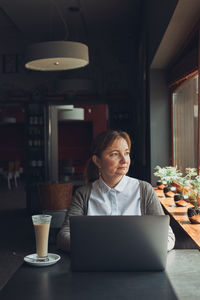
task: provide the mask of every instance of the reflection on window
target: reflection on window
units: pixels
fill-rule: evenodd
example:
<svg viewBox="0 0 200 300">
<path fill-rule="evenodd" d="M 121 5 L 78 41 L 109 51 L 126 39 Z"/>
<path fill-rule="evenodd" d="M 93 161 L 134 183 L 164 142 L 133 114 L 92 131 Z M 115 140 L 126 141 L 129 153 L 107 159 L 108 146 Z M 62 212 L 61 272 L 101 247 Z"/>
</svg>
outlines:
<svg viewBox="0 0 200 300">
<path fill-rule="evenodd" d="M 184 82 L 173 94 L 173 155 L 174 165 L 177 165 L 180 170 L 184 172 L 185 168 L 190 167 L 197 167 L 197 156 L 198 134 L 198 93 L 197 95 L 198 87 L 198 77 L 197 75 Z"/>
</svg>

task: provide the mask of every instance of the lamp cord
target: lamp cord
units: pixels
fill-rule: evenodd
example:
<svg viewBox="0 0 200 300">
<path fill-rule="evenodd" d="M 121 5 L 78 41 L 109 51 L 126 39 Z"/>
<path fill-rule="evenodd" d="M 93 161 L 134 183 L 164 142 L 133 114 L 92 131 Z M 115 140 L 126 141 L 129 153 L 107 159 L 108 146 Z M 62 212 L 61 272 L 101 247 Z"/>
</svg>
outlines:
<svg viewBox="0 0 200 300">
<path fill-rule="evenodd" d="M 69 29 L 67 24 L 60 10 L 60 9 L 57 4 L 56 1 L 52 0 L 51 0 L 55 7 L 60 17 L 61 21 L 62 21 L 65 28 L 65 35 L 64 40 L 67 40 L 69 36 Z"/>
</svg>

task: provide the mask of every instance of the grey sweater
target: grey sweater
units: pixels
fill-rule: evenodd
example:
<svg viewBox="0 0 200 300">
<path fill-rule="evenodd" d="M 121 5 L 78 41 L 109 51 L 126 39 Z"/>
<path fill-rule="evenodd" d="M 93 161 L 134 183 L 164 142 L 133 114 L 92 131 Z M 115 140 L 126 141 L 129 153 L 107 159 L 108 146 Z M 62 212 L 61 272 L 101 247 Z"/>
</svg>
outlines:
<svg viewBox="0 0 200 300">
<path fill-rule="evenodd" d="M 92 185 L 91 183 L 77 189 L 74 195 L 70 206 L 66 214 L 65 220 L 60 231 L 59 232 L 57 238 L 57 245 L 59 249 L 66 251 L 70 251 L 70 227 L 69 220 L 70 216 L 87 215 L 88 206 L 88 202 L 90 197 Z M 140 190 L 140 199 L 141 215 L 163 215 L 164 213 L 159 200 L 156 195 L 152 186 L 147 182 L 139 180 Z M 175 241 L 175 237 L 171 227 L 169 227 L 168 242 L 168 251 L 174 247 Z"/>
</svg>

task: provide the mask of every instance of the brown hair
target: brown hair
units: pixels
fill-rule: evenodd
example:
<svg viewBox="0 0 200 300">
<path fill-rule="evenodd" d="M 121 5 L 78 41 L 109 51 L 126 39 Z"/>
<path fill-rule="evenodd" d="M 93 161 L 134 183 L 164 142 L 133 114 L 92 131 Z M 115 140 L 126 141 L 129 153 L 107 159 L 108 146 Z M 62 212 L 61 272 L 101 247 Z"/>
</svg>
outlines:
<svg viewBox="0 0 200 300">
<path fill-rule="evenodd" d="M 131 150 L 131 141 L 129 136 L 127 132 L 121 131 L 108 130 L 102 132 L 97 135 L 92 144 L 91 153 L 90 157 L 88 161 L 85 169 L 84 176 L 86 183 L 95 181 L 95 180 L 99 178 L 99 172 L 98 168 L 94 163 L 92 160 L 92 156 L 95 154 L 99 157 L 101 157 L 102 152 L 117 139 L 121 138 L 125 139 L 128 145 L 129 151 Z"/>
</svg>

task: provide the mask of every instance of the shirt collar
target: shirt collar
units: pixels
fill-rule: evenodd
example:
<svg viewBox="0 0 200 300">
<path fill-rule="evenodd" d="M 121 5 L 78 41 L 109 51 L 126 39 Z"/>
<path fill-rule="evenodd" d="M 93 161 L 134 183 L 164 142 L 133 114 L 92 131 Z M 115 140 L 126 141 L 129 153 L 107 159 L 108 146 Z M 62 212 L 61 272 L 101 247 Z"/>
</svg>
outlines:
<svg viewBox="0 0 200 300">
<path fill-rule="evenodd" d="M 124 189 L 127 183 L 127 176 L 124 175 L 120 181 L 113 189 L 108 186 L 104 181 L 101 176 L 100 178 L 99 176 L 99 186 L 102 191 L 102 192 L 107 193 L 111 190 L 114 190 L 118 192 L 122 192 Z"/>
</svg>

